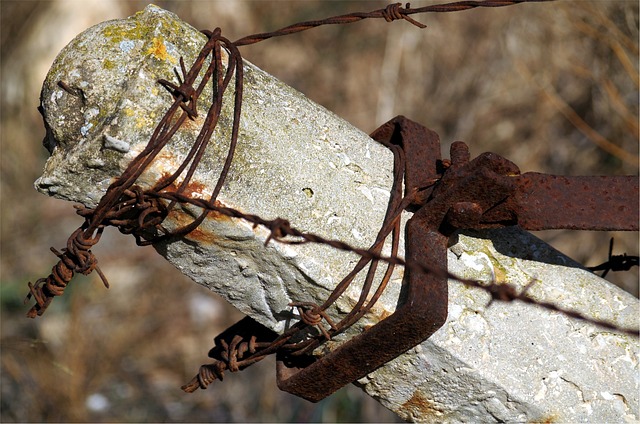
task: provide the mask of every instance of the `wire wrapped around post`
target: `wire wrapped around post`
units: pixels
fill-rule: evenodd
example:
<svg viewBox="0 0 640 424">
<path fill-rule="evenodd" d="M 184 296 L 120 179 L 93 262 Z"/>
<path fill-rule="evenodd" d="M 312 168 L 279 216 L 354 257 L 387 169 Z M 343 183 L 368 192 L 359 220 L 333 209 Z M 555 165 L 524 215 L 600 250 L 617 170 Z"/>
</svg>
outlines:
<svg viewBox="0 0 640 424">
<path fill-rule="evenodd" d="M 251 35 L 232 42 L 222 35 L 220 28 L 203 32 L 208 38 L 189 70 L 181 57 L 175 83 L 164 79 L 158 81 L 172 96 L 173 102 L 157 125 L 145 148 L 131 161 L 125 170 L 110 186 L 95 208 L 78 207 L 77 213 L 84 218 L 84 224 L 72 234 L 62 252 L 52 249 L 59 259 L 49 276 L 30 284 L 26 301 L 34 298 L 36 303 L 28 312 L 29 318 L 42 315 L 55 296 L 61 296 L 75 273 L 88 274 L 96 270 L 107 288 L 108 283 L 90 249 L 98 242 L 105 227 L 114 226 L 125 234 L 132 234 L 139 245 L 151 244 L 174 237 L 180 237 L 194 231 L 212 211 L 265 228 L 270 232 L 265 243 L 275 242 L 292 244 L 317 243 L 357 254 L 360 258 L 351 272 L 340 281 L 324 303 L 294 302 L 289 305 L 297 310 L 299 320 L 272 341 L 257 342 L 255 338 L 233 337 L 230 343 L 222 340 L 212 363 L 201 367 L 197 376 L 182 389 L 189 392 L 206 387 L 217 379 L 222 379 L 225 370 L 238 371 L 272 354 L 284 351 L 293 356 L 305 354 L 349 328 L 373 307 L 384 291 L 396 266 L 450 278 L 487 291 L 492 299 L 506 301 L 518 300 L 531 303 L 603 326 L 637 335 L 638 330 L 627 330 L 562 309 L 550 303 L 540 302 L 506 284 L 482 283 L 478 281 L 460 279 L 444 270 L 398 257 L 401 214 L 423 196 L 423 191 L 439 182 L 437 177 L 424 186 L 404 194 L 406 158 L 402 147 L 381 141 L 394 155 L 393 184 L 385 216 L 375 240 L 368 249 L 354 247 L 342 241 L 299 230 L 282 218 L 269 220 L 217 204 L 216 200 L 232 165 L 239 133 L 243 94 L 243 60 L 238 47 L 326 25 L 353 23 L 364 19 L 377 18 L 387 21 L 404 20 L 421 28 L 426 27 L 408 16 L 419 13 L 459 11 L 479 7 L 502 7 L 526 1 L 465 1 L 415 8 L 397 3 L 369 13 L 352 13 L 322 20 L 298 23 L 273 32 Z M 233 83 L 233 115 L 229 147 L 217 181 L 207 198 L 195 198 L 187 194 L 188 185 L 206 151 L 220 119 L 224 95 Z M 205 115 L 201 129 L 183 162 L 170 174 L 145 190 L 137 184 L 138 179 L 162 151 L 185 122 L 200 117 L 200 97 L 208 84 L 212 85 L 213 100 Z M 360 295 L 354 307 L 339 322 L 334 322 L 326 312 L 365 269 L 367 269 Z M 170 231 L 162 225 L 177 204 L 194 206 L 201 209 L 200 214 L 186 225 Z M 391 254 L 382 255 L 383 247 L 390 238 Z M 387 265 L 382 277 L 378 276 L 381 263 Z M 227 64 L 222 63 L 223 49 L 227 52 Z"/>
</svg>

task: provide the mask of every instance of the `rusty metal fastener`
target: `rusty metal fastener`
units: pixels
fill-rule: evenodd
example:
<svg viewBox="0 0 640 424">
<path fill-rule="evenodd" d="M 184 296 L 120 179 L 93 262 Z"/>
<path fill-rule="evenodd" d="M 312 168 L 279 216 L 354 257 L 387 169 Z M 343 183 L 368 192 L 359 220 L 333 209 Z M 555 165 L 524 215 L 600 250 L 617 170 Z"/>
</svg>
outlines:
<svg viewBox="0 0 640 424">
<path fill-rule="evenodd" d="M 420 188 L 435 177 L 441 177 L 437 185 L 423 194 L 425 199 L 406 225 L 406 249 L 408 261 L 417 261 L 442 272 L 425 273 L 409 269 L 406 281 L 407 300 L 390 316 L 316 361 L 306 366 L 283 354 L 278 359 L 277 372 L 279 388 L 311 401 L 319 401 L 345 385 L 364 376 L 425 340 L 445 323 L 447 316 L 447 245 L 450 235 L 459 228 L 492 228 L 513 225 L 532 230 L 565 228 L 599 230 L 638 230 L 638 177 L 566 177 L 531 173 L 521 174 L 515 164 L 493 153 L 486 153 L 469 162 L 469 149 L 462 141 L 452 144 L 450 165 L 441 174 L 442 166 L 438 134 L 402 117 L 397 117 L 374 132 L 371 137 L 401 145 L 406 153 L 406 189 Z"/>
<path fill-rule="evenodd" d="M 441 160 L 438 134 L 399 116 L 375 131 L 373 137 L 379 141 L 400 146 L 406 153 L 404 181 L 410 203 L 406 208 L 416 213 L 407 223 L 407 265 L 421 264 L 422 268 L 407 268 L 406 301 L 388 318 L 319 360 L 282 349 L 274 333 L 265 332 L 254 320 L 245 319 L 218 337 L 210 355 L 217 361 L 203 368 L 190 388 L 205 387 L 216 379 L 222 379 L 224 370 L 237 371 L 278 350 L 278 375 L 280 388 L 311 400 L 319 400 L 346 384 L 368 373 L 426 339 L 444 323 L 447 317 L 447 276 L 446 250 L 449 236 L 458 228 L 485 228 L 517 224 L 526 229 L 564 228 L 638 230 L 638 179 L 633 177 L 562 177 L 531 173 L 522 175 L 514 164 L 499 156 L 488 153 L 470 161 L 468 147 L 459 141 L 452 146 L 450 162 Z M 100 272 L 89 248 L 96 243 L 104 226 L 111 225 L 134 235 L 138 244 L 150 244 L 167 237 L 187 234 L 198 226 L 210 212 L 215 210 L 265 226 L 272 232 L 269 237 L 280 240 L 289 235 L 359 253 L 364 260 L 379 260 L 379 251 L 373 248 L 367 252 L 295 230 L 283 218 L 269 221 L 228 208 L 216 208 L 215 201 L 232 161 L 238 134 L 242 100 L 242 59 L 236 47 L 322 25 L 354 22 L 366 18 L 403 19 L 417 26 L 424 26 L 408 16 L 415 13 L 455 11 L 477 7 L 500 7 L 528 0 L 463 1 L 414 9 L 397 4 L 369 13 L 357 13 L 292 25 L 271 33 L 257 34 L 232 42 L 222 36 L 219 29 L 204 32 L 209 39 L 188 72 L 181 58 L 177 84 L 164 80 L 159 81 L 173 96 L 174 102 L 157 127 L 147 146 L 110 187 L 95 209 L 80 208 L 85 224 L 72 236 L 65 252 L 55 252 L 61 259 L 50 276 L 31 285 L 29 297 L 37 299 L 28 316 L 41 315 L 53 298 L 62 294 L 74 273 Z M 216 96 L 188 158 L 172 175 L 162 179 L 150 190 L 143 192 L 134 183 L 187 118 L 198 117 L 197 100 L 210 79 Z M 219 119 L 224 91 L 232 79 L 235 74 L 234 116 L 229 150 L 219 179 L 208 201 L 188 197 L 185 192 Z M 299 308 L 302 325 L 318 326 L 325 338 L 349 326 L 366 311 L 362 304 L 348 315 L 350 319 L 343 325 L 334 326 L 320 305 L 299 302 L 290 305 Z M 190 203 L 203 209 L 202 214 L 187 225 L 168 234 L 160 225 L 176 203 Z M 61 82 L 60 87 L 73 96 L 83 97 L 83 93 Z M 223 72 L 221 46 L 229 50 L 228 65 Z M 167 189 L 179 179 L 185 170 L 186 174 L 175 192 Z M 197 89 L 193 86 L 202 69 L 204 73 Z M 166 208 L 159 202 L 160 197 L 171 201 Z M 330 323 L 330 331 L 321 326 L 323 319 Z M 159 233 L 148 234 L 149 228 Z"/>
</svg>

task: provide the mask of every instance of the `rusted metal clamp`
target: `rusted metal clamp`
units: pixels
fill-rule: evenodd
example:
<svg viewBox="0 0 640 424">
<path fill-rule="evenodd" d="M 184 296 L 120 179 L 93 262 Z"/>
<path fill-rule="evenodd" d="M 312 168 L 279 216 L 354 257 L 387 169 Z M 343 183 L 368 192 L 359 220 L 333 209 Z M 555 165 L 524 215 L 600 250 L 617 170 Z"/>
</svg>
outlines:
<svg viewBox="0 0 640 424">
<path fill-rule="evenodd" d="M 625 230 L 638 231 L 638 177 L 569 177 L 530 173 L 521 174 L 517 166 L 501 156 L 487 152 L 470 161 L 468 146 L 462 142 L 452 143 L 449 162 L 441 159 L 439 138 L 436 133 L 403 117 L 396 117 L 373 132 L 371 137 L 381 142 L 399 145 L 405 151 L 405 189 L 407 193 L 418 188 L 420 195 L 408 208 L 415 213 L 406 224 L 406 261 L 426 265 L 432 272 L 409 269 L 405 272 L 402 302 L 392 315 L 317 360 L 307 356 L 289 356 L 281 351 L 277 356 L 278 388 L 311 401 L 319 401 L 349 383 L 361 378 L 427 339 L 444 324 L 447 318 L 448 289 L 447 284 L 447 246 L 451 235 L 458 229 L 480 229 L 518 225 L 527 230 L 556 229 Z M 244 332 L 264 332 L 264 327 L 250 319 L 244 319 Z M 232 337 L 233 332 L 225 332 L 220 337 Z"/>
<path fill-rule="evenodd" d="M 469 151 L 464 143 L 459 142 L 452 144 L 450 164 L 440 159 L 440 140 L 436 133 L 398 116 L 371 134 L 375 139 L 401 145 L 406 155 L 405 191 L 427 187 L 434 178 L 440 178 L 439 184 L 422 192 L 422 200 L 412 205 L 416 211 L 406 225 L 406 260 L 422 263 L 436 272 L 428 273 L 413 269 L 407 270 L 404 290 L 407 298 L 393 314 L 366 331 L 350 340 L 304 369 L 286 366 L 284 361 L 278 361 L 278 383 L 280 388 L 312 401 L 318 401 L 345 385 L 360 378 L 424 341 L 443 325 L 447 317 L 448 290 L 447 283 L 447 246 L 450 236 L 456 229 L 477 227 L 482 220 L 484 213 L 509 197 L 517 187 L 513 181 L 502 177 L 518 174 L 518 168 L 510 162 L 495 154 L 484 154 L 469 163 Z"/>
</svg>

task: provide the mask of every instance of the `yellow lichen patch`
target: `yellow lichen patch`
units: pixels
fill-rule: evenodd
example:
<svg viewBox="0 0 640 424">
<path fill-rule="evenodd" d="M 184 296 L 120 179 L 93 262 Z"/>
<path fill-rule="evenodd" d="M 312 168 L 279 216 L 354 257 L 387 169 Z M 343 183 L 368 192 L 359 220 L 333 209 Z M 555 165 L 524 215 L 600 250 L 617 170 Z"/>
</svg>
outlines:
<svg viewBox="0 0 640 424">
<path fill-rule="evenodd" d="M 144 116 L 137 116 L 136 119 L 136 124 L 135 124 L 137 129 L 147 128 L 151 123 L 151 121 L 148 117 Z"/>
<path fill-rule="evenodd" d="M 164 41 L 163 37 L 154 37 L 152 40 L 151 46 L 147 49 L 146 53 L 151 55 L 160 60 L 169 60 L 172 64 L 176 62 L 175 58 L 168 54 Z"/>
<path fill-rule="evenodd" d="M 491 262 L 492 262 L 495 281 L 497 283 L 503 283 L 507 281 L 507 277 L 506 270 L 496 261 L 492 258 Z"/>
<path fill-rule="evenodd" d="M 492 268 L 494 276 L 495 283 L 503 283 L 507 281 L 507 273 L 505 268 L 495 256 L 495 253 L 489 249 L 485 249 L 484 252 L 491 263 Z"/>
<path fill-rule="evenodd" d="M 116 24 L 105 26 L 102 31 L 103 35 L 107 38 L 113 43 L 118 43 L 122 41 L 129 40 L 139 40 L 144 39 L 149 30 L 149 28 L 142 25 L 125 26 Z"/>
<path fill-rule="evenodd" d="M 115 62 L 109 59 L 104 59 L 103 64 L 104 69 L 110 70 L 115 68 L 117 66 Z"/>
</svg>

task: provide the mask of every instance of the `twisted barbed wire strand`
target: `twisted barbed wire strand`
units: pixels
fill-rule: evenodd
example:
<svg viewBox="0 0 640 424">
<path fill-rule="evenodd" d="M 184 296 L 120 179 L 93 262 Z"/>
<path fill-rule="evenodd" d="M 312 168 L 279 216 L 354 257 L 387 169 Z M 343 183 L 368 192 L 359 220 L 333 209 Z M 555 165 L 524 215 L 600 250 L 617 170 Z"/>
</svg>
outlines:
<svg viewBox="0 0 640 424">
<path fill-rule="evenodd" d="M 478 281 L 461 279 L 445 270 L 431 268 L 419 263 L 405 261 L 397 256 L 397 248 L 393 248 L 390 256 L 380 255 L 382 246 L 390 231 L 396 241 L 400 213 L 404 208 L 389 206 L 386 217 L 375 243 L 370 249 L 355 248 L 339 240 L 332 240 L 293 228 L 286 219 L 266 220 L 254 215 L 218 205 L 215 201 L 230 168 L 237 141 L 242 100 L 243 74 L 243 61 L 237 47 L 325 25 L 350 23 L 369 18 L 382 18 L 389 22 L 402 19 L 420 27 L 425 27 L 408 16 L 417 13 L 458 11 L 479 7 L 499 7 L 527 2 L 528 1 L 463 1 L 412 9 L 408 3 L 405 8 L 397 3 L 369 13 L 353 13 L 317 21 L 302 22 L 270 33 L 255 34 L 232 42 L 221 36 L 220 29 L 204 32 L 209 39 L 188 72 L 181 59 L 180 64 L 182 76 L 176 72 L 179 85 L 163 80 L 158 81 L 171 93 L 174 101 L 157 126 L 145 149 L 133 160 L 122 174 L 109 188 L 95 209 L 79 209 L 86 223 L 69 238 L 77 240 L 77 245 L 73 243 L 62 253 L 53 250 L 60 258 L 61 270 L 88 273 L 96 269 L 108 285 L 88 247 L 96 243 L 103 228 L 107 225 L 117 226 L 121 231 L 135 234 L 138 244 L 153 243 L 163 238 L 184 235 L 196 228 L 211 211 L 264 227 L 270 232 L 266 244 L 272 240 L 283 243 L 319 243 L 360 255 L 361 259 L 352 273 L 345 278 L 322 306 L 311 308 L 320 316 L 343 293 L 353 280 L 354 275 L 371 263 L 362 293 L 354 309 L 339 323 L 331 326 L 330 333 L 342 331 L 358 319 L 372 306 L 383 291 L 394 266 L 398 265 L 451 278 L 469 286 L 481 288 L 490 294 L 492 300 L 510 301 L 521 300 L 611 329 L 637 335 L 637 330 L 621 329 L 613 324 L 592 319 L 574 311 L 565 310 L 553 304 L 536 300 L 506 284 L 482 283 Z M 185 121 L 197 117 L 197 100 L 211 78 L 213 82 L 214 99 L 195 142 L 186 159 L 171 176 L 158 182 L 152 189 L 143 192 L 133 185 Z M 231 80 L 235 76 L 234 114 L 230 146 L 218 182 L 208 199 L 196 199 L 183 194 L 204 153 L 219 119 L 223 95 Z M 28 316 L 41 315 L 49 304 L 53 296 L 60 295 L 73 274 L 58 271 L 59 278 L 41 279 L 30 290 L 27 300 L 33 296 L 37 302 Z M 202 214 L 189 224 L 170 233 L 161 227 L 161 223 L 176 203 L 189 204 L 202 208 Z M 252 363 L 281 348 L 298 349 L 301 343 L 287 344 L 293 334 L 309 325 L 302 320 L 272 342 L 252 352 L 242 364 Z M 221 377 L 225 368 L 240 369 L 238 353 L 229 353 L 226 360 L 206 369 L 206 382 Z M 372 298 L 365 305 L 379 261 L 389 264 L 387 271 Z M 227 71 L 222 75 L 221 46 L 228 51 Z M 210 55 L 214 56 L 197 86 L 193 86 L 200 75 L 204 62 Z M 186 174 L 175 191 L 167 190 L 186 170 Z M 139 231 L 141 228 L 158 230 L 162 235 L 158 237 Z M 169 201 L 168 206 L 160 206 L 159 198 Z M 395 197 L 401 206 L 407 198 Z M 395 181 L 402 181 L 396 169 Z M 75 263 L 72 259 L 73 255 L 80 259 Z M 137 199 L 134 207 L 132 201 L 133 196 Z M 175 119 L 177 111 L 183 112 Z"/>
</svg>

